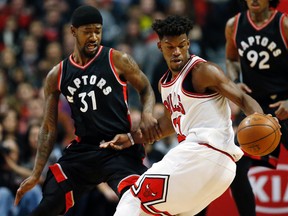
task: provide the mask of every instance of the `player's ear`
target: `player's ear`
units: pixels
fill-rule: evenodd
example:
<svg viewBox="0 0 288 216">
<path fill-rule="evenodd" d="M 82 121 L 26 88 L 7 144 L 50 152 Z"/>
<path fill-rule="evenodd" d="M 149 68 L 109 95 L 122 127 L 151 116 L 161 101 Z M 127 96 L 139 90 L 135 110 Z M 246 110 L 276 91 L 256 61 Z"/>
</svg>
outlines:
<svg viewBox="0 0 288 216">
<path fill-rule="evenodd" d="M 157 45 L 158 49 L 162 52 L 161 42 L 159 41 L 158 40 Z"/>
<path fill-rule="evenodd" d="M 71 24 L 70 29 L 72 34 L 75 38 L 76 35 L 75 30 L 77 29 L 72 25 Z"/>
</svg>

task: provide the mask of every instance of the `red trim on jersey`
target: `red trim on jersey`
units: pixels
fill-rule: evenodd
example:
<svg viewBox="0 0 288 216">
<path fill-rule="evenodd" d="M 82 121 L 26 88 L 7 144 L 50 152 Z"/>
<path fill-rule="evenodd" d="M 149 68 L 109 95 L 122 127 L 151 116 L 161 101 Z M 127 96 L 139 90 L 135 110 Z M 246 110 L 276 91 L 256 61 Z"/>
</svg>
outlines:
<svg viewBox="0 0 288 216">
<path fill-rule="evenodd" d="M 124 100 L 126 103 L 127 105 L 128 99 L 127 90 L 127 86 L 125 86 L 127 85 L 123 86 L 122 90 L 123 88 L 123 94 Z"/>
<path fill-rule="evenodd" d="M 65 196 L 66 204 L 66 208 L 65 213 L 72 207 L 73 207 L 75 203 L 74 200 L 73 193 L 74 192 L 70 191 L 66 193 Z"/>
<path fill-rule="evenodd" d="M 196 57 L 195 55 L 191 55 L 190 59 L 187 62 L 178 74 L 172 80 L 165 83 L 163 82 L 165 81 L 161 79 L 165 76 L 166 78 L 167 76 L 170 71 L 169 69 L 165 74 L 164 74 L 160 80 L 161 80 L 161 85 L 164 87 L 168 87 L 173 85 L 178 79 L 183 72 L 186 71 L 186 68 L 190 68 L 191 67 L 195 64 L 194 63 L 198 61 L 198 59 L 196 60 L 197 61 L 193 62 L 192 61 L 194 59 L 192 58 Z M 203 59 L 199 59 L 200 60 L 204 61 L 205 63 L 205 60 Z M 192 62 L 192 64 L 192 66 L 191 65 L 190 67 L 191 62 Z"/>
<path fill-rule="evenodd" d="M 220 94 L 216 92 L 216 93 L 209 94 L 203 93 L 189 92 L 184 90 L 183 87 L 183 82 L 188 74 L 189 74 L 194 66 L 198 63 L 202 62 L 206 62 L 206 61 L 202 59 L 198 59 L 187 69 L 186 73 L 183 78 L 181 85 L 181 90 L 183 93 L 185 95 L 189 97 L 198 98 L 208 98 L 213 97 L 217 95 L 218 95 Z"/>
<path fill-rule="evenodd" d="M 137 175 L 131 175 L 125 178 L 120 181 L 117 187 L 118 193 L 121 194 L 121 193 L 124 188 L 132 186 L 138 179 L 141 176 Z"/>
<path fill-rule="evenodd" d="M 159 82 L 161 86 L 163 84 L 165 79 L 167 79 L 167 77 L 169 74 L 170 70 L 168 69 L 163 75 L 160 79 L 158 84 L 158 88 L 159 86 Z"/>
<path fill-rule="evenodd" d="M 60 88 L 62 76 L 62 68 L 63 62 L 62 60 L 59 64 L 58 76 L 57 81 L 58 85 L 57 83 L 58 89 L 60 92 L 61 90 Z"/>
<path fill-rule="evenodd" d="M 213 149 L 222 153 L 226 155 L 230 158 L 235 162 L 235 161 L 231 155 L 226 152 L 225 152 L 214 147 L 208 144 L 204 143 L 200 143 L 198 144 L 203 145 L 209 148 Z"/>
<path fill-rule="evenodd" d="M 288 39 L 286 38 L 284 24 L 284 18 L 287 17 L 288 17 L 286 14 L 282 14 L 281 18 L 280 19 L 280 33 L 283 41 L 286 47 L 287 49 L 288 47 Z"/>
<path fill-rule="evenodd" d="M 241 13 L 239 13 L 235 16 L 234 29 L 233 35 L 232 39 L 235 47 L 237 47 L 236 41 L 236 37 L 238 29 L 239 20 Z"/>
<path fill-rule="evenodd" d="M 81 137 L 77 136 L 76 135 L 75 140 L 79 143 L 81 141 Z"/>
<path fill-rule="evenodd" d="M 109 52 L 109 61 L 111 69 L 113 72 L 118 82 L 122 85 L 126 85 L 126 82 L 124 82 L 120 79 L 119 75 L 116 70 L 113 60 L 113 49 L 110 49 Z"/>
<path fill-rule="evenodd" d="M 258 31 L 261 30 L 267 26 L 274 18 L 277 12 L 277 10 L 274 10 L 274 11 L 271 17 L 264 23 L 260 26 L 255 25 L 251 18 L 249 11 L 250 10 L 247 10 L 247 14 L 248 20 L 252 26 L 252 27 Z"/>
<path fill-rule="evenodd" d="M 217 92 L 212 94 L 196 93 L 190 93 L 186 91 L 183 89 L 182 90 L 183 94 L 184 94 L 189 97 L 194 98 L 211 98 L 219 95 L 219 93 Z"/>
<path fill-rule="evenodd" d="M 99 46 L 98 52 L 96 54 L 88 63 L 83 66 L 80 65 L 76 63 L 72 57 L 73 54 L 72 53 L 69 57 L 69 59 L 72 65 L 81 69 L 85 69 L 86 68 L 98 57 L 101 52 L 103 48 L 103 46 Z"/>
<path fill-rule="evenodd" d="M 63 181 L 67 179 L 67 178 L 60 165 L 61 164 L 56 163 L 53 165 L 49 166 L 49 168 L 53 174 L 55 178 L 58 183 Z"/>
</svg>

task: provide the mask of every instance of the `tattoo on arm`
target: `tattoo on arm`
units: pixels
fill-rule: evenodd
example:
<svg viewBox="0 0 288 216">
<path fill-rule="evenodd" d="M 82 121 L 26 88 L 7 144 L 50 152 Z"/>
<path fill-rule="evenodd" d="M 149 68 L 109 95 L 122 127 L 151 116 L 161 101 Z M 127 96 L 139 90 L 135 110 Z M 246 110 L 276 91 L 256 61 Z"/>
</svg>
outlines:
<svg viewBox="0 0 288 216">
<path fill-rule="evenodd" d="M 57 74 L 52 71 L 47 77 L 44 90 L 45 96 L 45 105 L 43 121 L 39 132 L 38 139 L 38 146 L 37 153 L 35 161 L 34 170 L 33 170 L 36 175 L 40 177 L 44 167 L 47 162 L 56 140 L 57 132 L 58 108 L 58 102 L 60 93 L 57 88 Z"/>
</svg>

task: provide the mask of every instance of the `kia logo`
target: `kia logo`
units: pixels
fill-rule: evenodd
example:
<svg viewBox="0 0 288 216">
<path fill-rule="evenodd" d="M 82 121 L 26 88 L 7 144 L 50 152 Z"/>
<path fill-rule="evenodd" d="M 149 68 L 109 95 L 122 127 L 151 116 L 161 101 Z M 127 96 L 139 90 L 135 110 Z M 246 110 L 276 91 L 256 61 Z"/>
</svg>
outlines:
<svg viewBox="0 0 288 216">
<path fill-rule="evenodd" d="M 288 215 L 288 170 L 279 170 L 271 169 L 263 167 L 254 167 L 249 170 L 249 179 L 255 195 L 256 201 L 256 213 L 263 213 L 269 215 L 279 214 L 283 214 Z"/>
</svg>

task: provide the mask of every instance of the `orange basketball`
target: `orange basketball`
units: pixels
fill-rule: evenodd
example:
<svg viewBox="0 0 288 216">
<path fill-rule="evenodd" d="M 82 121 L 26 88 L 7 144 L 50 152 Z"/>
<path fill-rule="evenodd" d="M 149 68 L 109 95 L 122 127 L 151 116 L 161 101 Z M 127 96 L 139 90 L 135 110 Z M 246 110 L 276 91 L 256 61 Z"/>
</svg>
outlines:
<svg viewBox="0 0 288 216">
<path fill-rule="evenodd" d="M 237 131 L 237 138 L 240 146 L 243 151 L 251 155 L 258 156 L 263 156 L 268 154 L 275 150 L 278 145 L 280 141 L 281 135 L 280 128 L 277 122 L 273 117 L 261 114 L 252 114 L 243 119 L 239 125 Z"/>
</svg>

